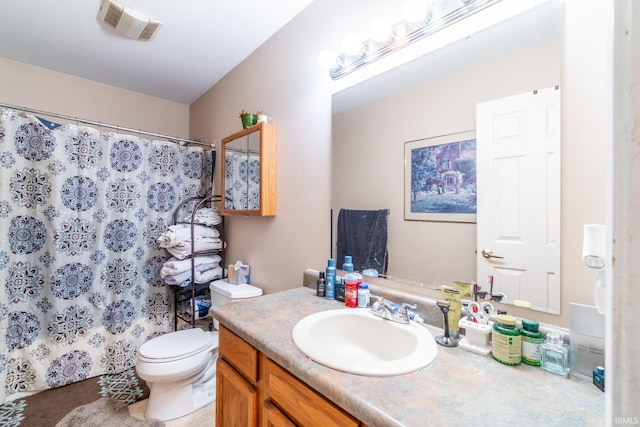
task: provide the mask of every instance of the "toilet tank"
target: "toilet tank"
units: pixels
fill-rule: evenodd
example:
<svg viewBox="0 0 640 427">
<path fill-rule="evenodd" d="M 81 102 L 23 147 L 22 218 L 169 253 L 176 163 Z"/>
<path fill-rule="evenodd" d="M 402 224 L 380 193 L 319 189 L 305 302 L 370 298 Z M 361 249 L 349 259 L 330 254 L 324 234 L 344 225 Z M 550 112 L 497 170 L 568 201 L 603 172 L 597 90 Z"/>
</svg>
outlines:
<svg viewBox="0 0 640 427">
<path fill-rule="evenodd" d="M 257 297 L 262 295 L 262 290 L 254 286 L 247 284 L 234 285 L 224 280 L 218 280 L 211 283 L 210 286 L 212 307 L 220 306 L 237 300 Z M 214 327 L 218 330 L 218 321 L 214 318 Z"/>
</svg>

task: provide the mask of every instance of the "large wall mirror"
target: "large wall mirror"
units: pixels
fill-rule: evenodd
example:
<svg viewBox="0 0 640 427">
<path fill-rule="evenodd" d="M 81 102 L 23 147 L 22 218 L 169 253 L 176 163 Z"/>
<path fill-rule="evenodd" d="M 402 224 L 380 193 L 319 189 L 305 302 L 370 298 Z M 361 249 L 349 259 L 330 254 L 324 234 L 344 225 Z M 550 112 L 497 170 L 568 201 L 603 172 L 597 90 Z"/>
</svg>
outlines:
<svg viewBox="0 0 640 427">
<path fill-rule="evenodd" d="M 399 282 L 436 289 L 453 281 L 476 281 L 487 290 L 486 279 L 477 277 L 477 229 L 483 224 L 434 221 L 406 221 L 404 215 L 404 146 L 406 142 L 476 130 L 476 104 L 561 85 L 561 3 L 550 1 L 402 66 L 335 94 L 332 99 L 333 119 L 332 171 L 333 253 L 336 254 L 337 220 L 339 209 L 371 210 L 388 209 L 388 277 Z M 557 300 L 552 306 L 538 305 L 534 309 L 558 314 Z"/>
</svg>

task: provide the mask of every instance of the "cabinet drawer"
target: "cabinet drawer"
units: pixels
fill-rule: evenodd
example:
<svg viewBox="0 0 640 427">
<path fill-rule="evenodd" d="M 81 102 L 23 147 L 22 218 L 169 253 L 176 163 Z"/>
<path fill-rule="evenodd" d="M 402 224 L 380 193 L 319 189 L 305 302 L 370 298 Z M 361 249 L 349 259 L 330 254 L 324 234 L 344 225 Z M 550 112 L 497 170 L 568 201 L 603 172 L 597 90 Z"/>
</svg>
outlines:
<svg viewBox="0 0 640 427">
<path fill-rule="evenodd" d="M 219 336 L 219 352 L 221 357 L 247 379 L 253 383 L 258 382 L 258 351 L 249 344 L 222 325 L 220 325 Z"/>
<path fill-rule="evenodd" d="M 328 426 L 360 426 L 359 422 L 349 414 L 315 391 L 265 356 L 260 354 L 262 375 L 266 397 L 298 425 L 323 427 Z"/>
</svg>

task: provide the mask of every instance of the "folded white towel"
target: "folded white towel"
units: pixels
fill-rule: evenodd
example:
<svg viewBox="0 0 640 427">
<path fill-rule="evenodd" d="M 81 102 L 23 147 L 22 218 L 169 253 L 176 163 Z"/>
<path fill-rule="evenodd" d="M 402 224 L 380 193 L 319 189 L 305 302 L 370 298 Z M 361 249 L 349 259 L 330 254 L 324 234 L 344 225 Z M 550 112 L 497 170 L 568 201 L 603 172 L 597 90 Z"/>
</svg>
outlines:
<svg viewBox="0 0 640 427">
<path fill-rule="evenodd" d="M 211 208 L 202 208 L 197 210 L 195 215 L 193 218 L 194 223 L 208 225 L 206 226 L 211 226 L 219 224 L 222 220 L 220 214 L 215 209 Z M 183 222 L 191 222 L 192 218 L 191 213 L 187 213 L 183 219 Z"/>
<path fill-rule="evenodd" d="M 201 240 L 193 242 L 193 251 L 195 254 L 218 249 L 222 249 L 223 245 L 221 238 L 204 238 Z M 192 255 L 192 242 L 181 242 L 174 246 L 165 249 L 174 257 L 180 260 L 182 260 Z"/>
<path fill-rule="evenodd" d="M 177 224 L 169 226 L 168 230 L 163 233 L 157 240 L 160 247 L 165 248 L 173 246 L 183 241 L 190 241 L 191 237 L 191 224 Z M 205 237 L 210 237 L 214 238 L 220 235 L 217 229 L 197 224 L 194 224 L 194 240 L 199 240 Z"/>
<path fill-rule="evenodd" d="M 163 277 L 166 283 L 171 284 L 178 284 L 182 282 L 191 278 L 192 274 L 191 269 L 174 275 L 168 275 Z M 199 266 L 194 267 L 194 276 L 196 279 L 196 283 L 199 283 L 198 278 L 205 272 L 212 269 L 219 267 L 219 263 L 210 263 L 208 264 L 203 264 Z"/>
<path fill-rule="evenodd" d="M 172 257 L 165 262 L 162 267 L 160 273 L 161 277 L 163 278 L 170 275 L 174 275 L 191 270 L 191 258 L 180 260 L 174 257 Z M 196 267 L 203 265 L 221 262 L 221 258 L 218 254 L 213 256 L 197 256 L 193 258 L 194 264 Z"/>
<path fill-rule="evenodd" d="M 217 267 L 197 274 L 195 279 L 195 283 L 206 283 L 218 279 L 222 277 L 222 267 Z M 170 280 L 167 280 L 173 276 L 169 276 L 164 279 L 166 284 L 173 285 L 178 285 L 182 287 L 188 286 L 192 282 L 190 277 L 183 281 L 178 283 L 174 283 Z"/>
</svg>

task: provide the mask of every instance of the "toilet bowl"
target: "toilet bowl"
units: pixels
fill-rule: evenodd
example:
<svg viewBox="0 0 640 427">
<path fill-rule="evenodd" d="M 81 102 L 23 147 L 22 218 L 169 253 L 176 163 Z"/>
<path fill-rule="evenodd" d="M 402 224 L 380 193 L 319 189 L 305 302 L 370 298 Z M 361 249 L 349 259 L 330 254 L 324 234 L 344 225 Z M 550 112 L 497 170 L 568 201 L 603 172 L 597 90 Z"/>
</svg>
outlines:
<svg viewBox="0 0 640 427">
<path fill-rule="evenodd" d="M 140 347 L 136 368 L 137 375 L 146 382 L 150 391 L 145 418 L 163 421 L 174 419 L 190 413 L 214 401 L 216 392 L 215 377 L 218 352 L 218 331 L 206 332 L 198 328 L 169 333 L 149 340 Z"/>
<path fill-rule="evenodd" d="M 147 341 L 139 348 L 136 369 L 138 376 L 146 382 L 150 391 L 145 418 L 166 421 L 181 417 L 215 401 L 216 393 L 216 363 L 218 356 L 218 331 L 206 332 L 198 328 L 192 328 L 165 334 Z M 221 305 L 239 299 L 255 297 L 263 294 L 260 289 L 250 285 L 233 285 L 222 280 L 211 283 L 212 306 Z M 218 328 L 218 322 L 214 320 L 215 327 Z"/>
</svg>

